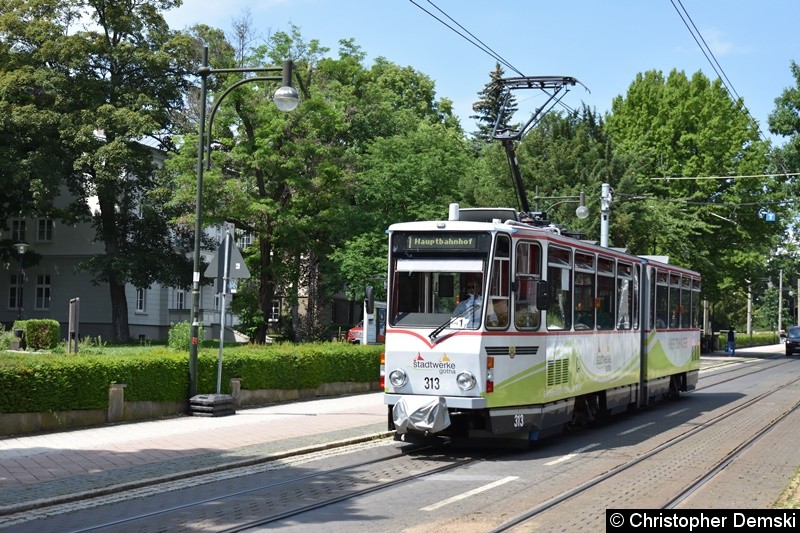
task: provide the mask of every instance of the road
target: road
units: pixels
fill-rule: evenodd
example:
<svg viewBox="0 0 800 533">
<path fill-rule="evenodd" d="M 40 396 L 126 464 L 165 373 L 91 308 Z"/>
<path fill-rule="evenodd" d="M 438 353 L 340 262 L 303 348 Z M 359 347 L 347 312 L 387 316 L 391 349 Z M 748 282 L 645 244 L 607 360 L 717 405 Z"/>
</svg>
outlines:
<svg viewBox="0 0 800 533">
<path fill-rule="evenodd" d="M 529 450 L 420 449 L 388 439 L 370 441 L 138 488 L 52 508 L 41 517 L 9 526 L 12 531 L 267 531 L 389 531 L 430 532 L 603 530 L 608 509 L 768 509 L 783 491 L 800 462 L 798 392 L 800 388 L 800 358 L 785 358 L 779 346 L 730 357 L 704 358 L 698 389 L 675 401 L 659 403 L 647 409 L 615 417 L 593 427 L 539 441 Z"/>
</svg>

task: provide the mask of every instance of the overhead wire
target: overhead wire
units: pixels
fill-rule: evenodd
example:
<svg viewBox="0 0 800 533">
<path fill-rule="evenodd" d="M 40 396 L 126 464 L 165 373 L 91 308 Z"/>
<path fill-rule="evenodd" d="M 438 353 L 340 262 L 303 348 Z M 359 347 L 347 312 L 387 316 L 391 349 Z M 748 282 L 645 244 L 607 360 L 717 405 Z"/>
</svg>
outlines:
<svg viewBox="0 0 800 533">
<path fill-rule="evenodd" d="M 478 48 L 489 55 L 497 61 L 521 76 L 524 76 L 520 71 L 504 58 L 461 25 L 430 0 L 427 0 L 430 5 L 465 32 L 467 35 L 458 30 L 418 3 L 414 0 L 410 0 L 410 2 L 429 15 L 441 23 L 446 27 Z"/>
<path fill-rule="evenodd" d="M 679 15 L 694 39 L 718 76 L 728 92 L 734 100 L 739 100 L 739 96 L 714 54 L 681 1 L 677 0 L 677 3 L 681 6 L 679 10 L 675 0 L 671 0 L 672 5 L 677 10 Z M 685 13 L 686 19 L 684 18 Z M 689 22 L 687 23 L 686 18 Z"/>
<path fill-rule="evenodd" d="M 673 6 L 703 54 L 707 59 L 731 98 L 735 102 L 742 100 L 742 108 L 750 118 L 755 127 L 760 139 L 765 142 L 767 141 L 758 123 L 749 110 L 739 95 L 722 67 L 686 9 L 680 0 L 670 0 Z"/>
<path fill-rule="evenodd" d="M 787 177 L 800 175 L 800 172 L 790 173 L 781 172 L 783 173 L 762 174 L 744 175 L 714 176 L 683 176 L 661 177 L 655 177 L 649 178 L 654 181 L 687 180 L 733 179 L 752 178 L 772 178 L 780 176 Z"/>
<path fill-rule="evenodd" d="M 410 0 L 410 2 L 452 31 L 494 59 L 499 63 L 523 77 L 525 76 L 521 71 L 487 45 L 434 3 L 432 0 L 426 0 L 429 4 L 445 17 L 463 31 L 460 31 L 418 3 L 414 0 Z M 576 112 L 561 100 L 557 103 L 571 113 Z M 541 91 L 552 97 L 546 90 Z"/>
</svg>

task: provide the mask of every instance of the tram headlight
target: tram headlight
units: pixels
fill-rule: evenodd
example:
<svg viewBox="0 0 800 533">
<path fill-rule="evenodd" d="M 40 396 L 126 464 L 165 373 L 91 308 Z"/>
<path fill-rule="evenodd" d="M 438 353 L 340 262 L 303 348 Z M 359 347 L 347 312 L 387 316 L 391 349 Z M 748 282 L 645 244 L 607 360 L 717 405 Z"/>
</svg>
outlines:
<svg viewBox="0 0 800 533">
<path fill-rule="evenodd" d="M 466 391 L 470 390 L 476 386 L 477 382 L 475 376 L 470 372 L 463 372 L 458 374 L 456 378 L 458 387 L 462 390 Z"/>
<path fill-rule="evenodd" d="M 407 376 L 405 372 L 401 369 L 397 369 L 390 372 L 389 376 L 389 380 L 391 384 L 394 388 L 399 388 L 403 386 L 407 383 Z"/>
</svg>

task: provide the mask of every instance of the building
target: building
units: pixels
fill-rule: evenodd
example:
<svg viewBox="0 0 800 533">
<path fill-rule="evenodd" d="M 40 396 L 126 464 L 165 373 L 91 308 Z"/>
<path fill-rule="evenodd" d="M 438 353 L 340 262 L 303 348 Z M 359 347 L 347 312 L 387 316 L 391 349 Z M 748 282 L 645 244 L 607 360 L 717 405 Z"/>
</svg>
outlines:
<svg viewBox="0 0 800 533">
<path fill-rule="evenodd" d="M 92 284 L 92 273 L 79 270 L 79 263 L 104 252 L 103 242 L 93 242 L 94 230 L 88 223 L 70 225 L 46 217 L 26 218 L 9 218 L 9 230 L 2 232 L 1 238 L 12 244 L 28 243 L 24 255 L 18 254 L 0 267 L 0 293 L 5 301 L 0 306 L 0 322 L 9 331 L 16 319 L 54 319 L 61 324 L 62 339 L 66 339 L 69 331 L 70 301 L 78 303 L 78 334 L 83 338 L 88 336 L 108 340 L 113 338 L 111 318 L 111 299 L 107 284 Z M 191 321 L 191 280 L 187 280 L 187 288 L 167 287 L 156 284 L 146 288 L 127 285 L 125 289 L 128 308 L 129 328 L 132 339 L 166 341 L 171 324 Z M 220 297 L 217 293 L 217 282 L 201 286 L 200 313 L 206 339 L 219 338 L 221 315 Z M 341 293 L 330 305 L 332 323 L 350 324 L 356 319 L 357 304 L 349 303 Z M 276 297 L 268 320 L 274 330 L 280 315 L 289 313 L 285 297 Z M 245 340 L 236 330 L 239 320 L 228 311 L 225 318 L 225 340 Z M 217 242 L 224 240 L 225 228 L 208 228 L 205 232 Z M 242 250 L 251 243 L 246 234 L 237 234 L 236 244 Z M 164 153 L 151 146 L 157 165 L 163 161 Z M 204 250 L 201 256 L 209 264 L 216 250 Z M 65 189 L 58 207 L 66 206 L 70 199 Z M 303 315 L 306 302 L 301 300 L 299 312 Z M 37 257 L 35 264 L 31 264 L 31 257 Z M 89 209 L 98 208 L 90 202 Z"/>
</svg>

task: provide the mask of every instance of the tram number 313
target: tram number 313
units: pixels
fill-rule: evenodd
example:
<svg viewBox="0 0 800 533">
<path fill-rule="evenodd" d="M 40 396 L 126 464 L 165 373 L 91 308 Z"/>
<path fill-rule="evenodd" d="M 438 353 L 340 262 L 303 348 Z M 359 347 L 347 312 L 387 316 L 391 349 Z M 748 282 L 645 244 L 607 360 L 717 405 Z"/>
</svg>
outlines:
<svg viewBox="0 0 800 533">
<path fill-rule="evenodd" d="M 522 414 L 515 414 L 514 417 L 513 425 L 515 428 L 519 428 L 524 427 L 524 415 Z"/>
<path fill-rule="evenodd" d="M 435 378 L 427 377 L 424 380 L 424 387 L 425 389 L 429 389 L 438 390 L 440 387 L 440 383 L 439 378 Z"/>
</svg>

